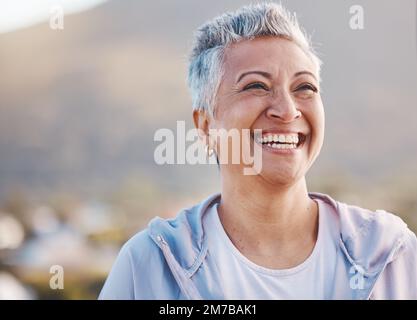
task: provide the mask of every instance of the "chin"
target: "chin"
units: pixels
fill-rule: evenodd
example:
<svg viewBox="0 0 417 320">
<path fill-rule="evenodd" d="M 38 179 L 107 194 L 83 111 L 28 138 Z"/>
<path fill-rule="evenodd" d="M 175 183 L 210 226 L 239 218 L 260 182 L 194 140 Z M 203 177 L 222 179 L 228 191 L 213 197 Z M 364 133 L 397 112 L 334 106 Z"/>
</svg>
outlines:
<svg viewBox="0 0 417 320">
<path fill-rule="evenodd" d="M 284 170 L 281 168 L 269 168 L 263 167 L 260 176 L 271 184 L 284 186 L 282 185 L 285 185 L 290 186 L 294 184 L 304 177 L 304 175 L 300 174 L 301 173 L 294 170 Z"/>
</svg>

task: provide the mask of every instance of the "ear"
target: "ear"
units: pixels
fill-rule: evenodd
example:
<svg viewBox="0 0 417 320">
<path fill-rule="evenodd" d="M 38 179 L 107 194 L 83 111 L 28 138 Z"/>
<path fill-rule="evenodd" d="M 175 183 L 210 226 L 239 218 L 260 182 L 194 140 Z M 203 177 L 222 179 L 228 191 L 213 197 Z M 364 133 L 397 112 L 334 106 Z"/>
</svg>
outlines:
<svg viewBox="0 0 417 320">
<path fill-rule="evenodd" d="M 206 111 L 202 110 L 194 110 L 193 112 L 193 116 L 194 124 L 196 128 L 199 132 L 199 138 L 203 140 L 205 142 L 207 142 L 207 138 L 209 135 L 210 118 Z"/>
</svg>

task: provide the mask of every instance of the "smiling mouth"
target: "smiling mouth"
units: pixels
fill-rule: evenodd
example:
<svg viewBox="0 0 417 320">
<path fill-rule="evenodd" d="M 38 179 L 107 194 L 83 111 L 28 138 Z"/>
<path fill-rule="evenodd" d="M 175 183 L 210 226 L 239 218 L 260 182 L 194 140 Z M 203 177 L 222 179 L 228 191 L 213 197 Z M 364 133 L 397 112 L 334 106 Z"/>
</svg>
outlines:
<svg viewBox="0 0 417 320">
<path fill-rule="evenodd" d="M 253 139 L 256 142 L 264 147 L 268 147 L 274 149 L 298 149 L 302 146 L 306 139 L 306 137 L 303 133 L 299 132 L 300 133 L 282 134 L 267 133 Z"/>
</svg>

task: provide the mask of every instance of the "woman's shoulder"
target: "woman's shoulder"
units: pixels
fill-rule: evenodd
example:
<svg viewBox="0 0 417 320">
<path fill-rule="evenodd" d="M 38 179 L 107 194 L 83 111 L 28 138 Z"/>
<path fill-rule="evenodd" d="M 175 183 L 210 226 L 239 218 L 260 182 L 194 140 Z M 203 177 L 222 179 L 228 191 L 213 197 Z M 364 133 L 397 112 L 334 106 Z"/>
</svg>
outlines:
<svg viewBox="0 0 417 320">
<path fill-rule="evenodd" d="M 147 227 L 142 229 L 137 232 L 126 241 L 122 246 L 120 251 L 130 255 L 133 257 L 139 257 L 143 255 L 148 255 L 150 251 L 154 251 L 157 247 L 155 243 L 149 235 L 149 227 Z"/>
<path fill-rule="evenodd" d="M 395 230 L 400 233 L 404 233 L 406 231 L 407 227 L 406 223 L 397 215 L 382 209 L 373 210 L 355 205 L 346 203 L 342 201 L 333 199 L 330 195 L 315 192 L 309 194 L 311 198 L 321 201 L 337 216 L 342 229 L 346 234 L 350 234 L 351 236 L 356 237 L 361 235 L 364 236 L 370 232 L 374 232 L 377 233 L 382 231 L 387 228 Z"/>
<path fill-rule="evenodd" d="M 123 244 L 119 252 L 103 287 L 100 294 L 99 299 L 155 299 L 154 293 L 158 292 L 167 299 L 171 299 L 177 295 L 176 286 L 172 286 L 173 280 L 171 275 L 164 261 L 163 254 L 156 244 L 149 235 L 147 228 L 138 232 Z M 161 278 L 166 279 L 161 285 Z"/>
<path fill-rule="evenodd" d="M 310 193 L 310 197 L 317 200 L 322 201 L 333 215 L 333 220 L 339 233 L 341 244 L 351 259 L 370 271 L 375 271 L 380 267 L 402 255 L 411 255 L 416 256 L 416 250 L 417 242 L 415 234 L 410 230 L 405 222 L 397 215 L 382 209 L 372 210 L 355 205 L 351 205 L 334 199 L 328 195 L 319 193 Z"/>
</svg>

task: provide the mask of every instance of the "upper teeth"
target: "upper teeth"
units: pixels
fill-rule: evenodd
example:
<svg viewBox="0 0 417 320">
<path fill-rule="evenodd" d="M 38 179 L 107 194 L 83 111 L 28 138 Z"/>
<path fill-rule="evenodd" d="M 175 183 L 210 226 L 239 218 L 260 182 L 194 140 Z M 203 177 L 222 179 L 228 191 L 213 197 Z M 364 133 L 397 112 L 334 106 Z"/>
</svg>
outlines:
<svg viewBox="0 0 417 320">
<path fill-rule="evenodd" d="M 298 134 L 289 134 L 285 135 L 283 134 L 267 134 L 260 137 L 257 140 L 258 143 L 260 143 L 277 142 L 282 143 L 293 143 L 298 144 L 299 141 Z"/>
</svg>

